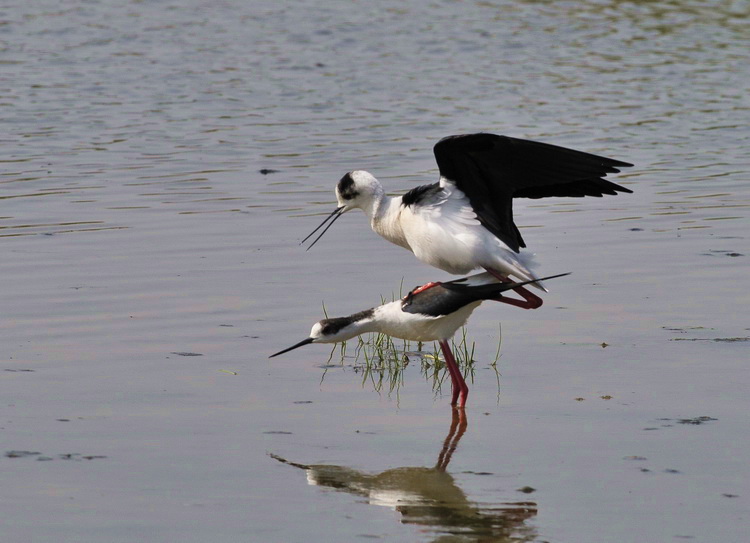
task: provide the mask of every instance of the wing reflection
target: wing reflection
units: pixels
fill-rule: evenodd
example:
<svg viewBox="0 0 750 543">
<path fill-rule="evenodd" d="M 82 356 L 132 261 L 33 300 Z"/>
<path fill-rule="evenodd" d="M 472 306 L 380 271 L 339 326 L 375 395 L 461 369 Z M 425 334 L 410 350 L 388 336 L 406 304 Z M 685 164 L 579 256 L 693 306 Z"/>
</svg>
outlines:
<svg viewBox="0 0 750 543">
<path fill-rule="evenodd" d="M 272 454 L 273 458 L 288 465 L 305 470 L 308 484 L 327 487 L 365 497 L 370 504 L 390 507 L 399 512 L 403 523 L 423 526 L 436 533 L 434 541 L 471 541 L 516 542 L 533 540 L 536 534 L 532 528 L 523 524 L 527 519 L 536 515 L 536 502 L 519 502 L 492 504 L 471 502 L 446 469 L 459 442 L 468 427 L 464 410 L 454 408 L 450 429 L 439 454 L 435 467 L 405 467 L 390 469 L 378 474 L 371 474 L 343 466 L 327 465 L 308 465 L 296 463 Z"/>
</svg>

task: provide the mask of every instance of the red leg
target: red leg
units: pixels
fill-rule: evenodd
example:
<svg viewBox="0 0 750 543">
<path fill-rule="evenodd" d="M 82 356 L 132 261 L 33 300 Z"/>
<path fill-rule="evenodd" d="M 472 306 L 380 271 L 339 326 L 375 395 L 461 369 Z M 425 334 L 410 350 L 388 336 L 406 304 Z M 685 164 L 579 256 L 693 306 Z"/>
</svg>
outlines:
<svg viewBox="0 0 750 543">
<path fill-rule="evenodd" d="M 539 297 L 523 287 L 517 287 L 512 289 L 523 297 L 524 301 L 502 296 L 502 295 L 494 300 L 526 309 L 535 309 L 539 307 L 543 304 L 543 300 Z M 511 282 L 508 277 L 503 275 L 499 272 L 490 268 L 485 268 L 487 272 L 491 274 L 502 282 Z"/>
<path fill-rule="evenodd" d="M 458 403 L 458 408 L 464 408 L 468 397 L 468 388 L 457 364 L 454 358 L 447 340 L 440 340 L 439 342 L 448 368 L 451 373 L 453 381 L 452 386 L 452 400 L 451 405 L 455 405 Z"/>
<path fill-rule="evenodd" d="M 444 358 L 446 361 L 446 367 L 449 373 L 451 379 L 452 389 L 452 400 L 451 405 L 455 406 L 457 402 L 458 396 L 460 389 L 459 380 L 458 382 L 459 376 L 454 365 L 448 363 L 448 360 L 445 354 L 445 349 L 441 342 L 441 348 L 444 354 Z M 450 350 L 448 347 L 448 351 L 450 354 Z"/>
</svg>

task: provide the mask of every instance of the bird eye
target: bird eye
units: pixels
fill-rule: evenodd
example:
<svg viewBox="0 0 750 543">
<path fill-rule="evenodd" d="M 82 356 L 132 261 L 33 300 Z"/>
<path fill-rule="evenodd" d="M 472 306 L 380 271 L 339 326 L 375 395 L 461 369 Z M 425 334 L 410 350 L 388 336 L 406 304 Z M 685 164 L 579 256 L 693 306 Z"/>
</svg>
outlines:
<svg viewBox="0 0 750 543">
<path fill-rule="evenodd" d="M 340 197 L 345 200 L 350 200 L 356 198 L 359 194 L 355 187 L 356 186 L 354 181 L 349 172 L 339 181 L 337 186 L 337 190 Z"/>
</svg>

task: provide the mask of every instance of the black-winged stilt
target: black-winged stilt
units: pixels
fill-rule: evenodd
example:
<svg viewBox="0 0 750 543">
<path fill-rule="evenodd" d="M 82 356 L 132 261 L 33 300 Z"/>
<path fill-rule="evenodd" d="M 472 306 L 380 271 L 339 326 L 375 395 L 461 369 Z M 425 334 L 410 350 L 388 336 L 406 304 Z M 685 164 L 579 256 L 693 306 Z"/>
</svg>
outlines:
<svg viewBox="0 0 750 543">
<path fill-rule="evenodd" d="M 436 183 L 417 187 L 398 197 L 388 197 L 379 181 L 367 171 L 352 171 L 343 176 L 335 190 L 338 206 L 302 243 L 308 239 L 330 220 L 329 224 L 308 248 L 312 247 L 343 212 L 361 208 L 369 218 L 372 229 L 387 240 L 413 252 L 419 260 L 453 274 L 464 274 L 481 267 L 502 281 L 511 276 L 526 282 L 536 278 L 520 249 L 526 245 L 513 219 L 512 200 L 518 198 L 571 197 L 614 195 L 631 190 L 602 178 L 633 164 L 544 143 L 485 133 L 444 137 L 433 147 L 441 179 Z M 517 291 L 525 300 L 503 297 L 503 302 L 529 309 L 542 306 L 541 298 L 518 286 Z M 535 283 L 536 288 L 546 291 L 543 285 Z"/>
<path fill-rule="evenodd" d="M 568 273 L 522 282 L 500 282 L 492 274 L 486 272 L 447 282 L 433 282 L 414 289 L 401 299 L 345 317 L 323 319 L 313 326 L 309 337 L 300 342 L 269 357 L 271 358 L 311 343 L 333 343 L 342 342 L 364 333 L 377 332 L 412 341 L 439 341 L 452 382 L 452 404 L 464 408 L 468 395 L 468 388 L 451 351 L 448 341 L 460 327 L 464 325 L 473 311 L 485 300 L 503 300 L 502 292 L 539 281 L 564 276 Z"/>
</svg>

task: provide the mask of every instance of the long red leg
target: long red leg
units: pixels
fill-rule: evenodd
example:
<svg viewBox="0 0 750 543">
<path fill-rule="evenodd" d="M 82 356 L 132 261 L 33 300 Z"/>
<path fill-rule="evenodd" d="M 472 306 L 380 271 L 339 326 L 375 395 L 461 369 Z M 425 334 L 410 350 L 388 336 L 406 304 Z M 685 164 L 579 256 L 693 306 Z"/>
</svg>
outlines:
<svg viewBox="0 0 750 543">
<path fill-rule="evenodd" d="M 454 358 L 447 340 L 440 340 L 439 342 L 445 359 L 446 365 L 451 373 L 453 381 L 452 400 L 451 405 L 455 405 L 458 403 L 459 408 L 464 408 L 468 397 L 468 388 L 457 364 Z"/>
<path fill-rule="evenodd" d="M 516 287 L 513 290 L 523 297 L 523 301 L 512 298 L 508 298 L 502 295 L 494 300 L 526 309 L 534 309 L 538 308 L 543 304 L 543 300 L 539 297 L 523 287 Z M 490 268 L 485 268 L 487 272 L 491 274 L 502 282 L 512 282 L 508 277 L 503 275 L 499 272 Z"/>
<path fill-rule="evenodd" d="M 457 401 L 460 390 L 459 380 L 459 375 L 453 365 L 449 364 L 447 359 L 445 355 L 445 350 L 441 343 L 441 349 L 443 350 L 444 356 L 446 360 L 446 367 L 449 373 L 451 380 L 452 400 L 451 405 L 455 405 Z"/>
</svg>

